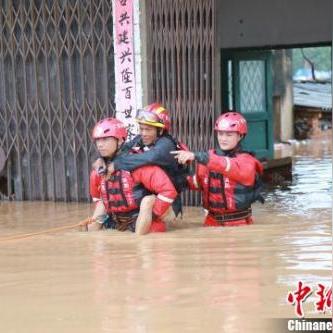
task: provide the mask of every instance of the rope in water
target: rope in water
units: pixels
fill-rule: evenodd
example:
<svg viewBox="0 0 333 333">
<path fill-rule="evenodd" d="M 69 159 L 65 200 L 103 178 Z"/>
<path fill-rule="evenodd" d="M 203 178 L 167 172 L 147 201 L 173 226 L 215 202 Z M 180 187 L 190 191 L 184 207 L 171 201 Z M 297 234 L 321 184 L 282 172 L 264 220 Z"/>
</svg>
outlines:
<svg viewBox="0 0 333 333">
<path fill-rule="evenodd" d="M 27 238 L 39 235 L 57 232 L 60 231 L 69 229 L 73 229 L 77 227 L 86 227 L 87 229 L 88 224 L 93 223 L 94 219 L 89 217 L 89 218 L 72 225 L 63 226 L 40 231 L 38 232 L 22 234 L 10 236 L 2 238 L 0 238 L 0 242 L 10 241 L 14 240 L 18 240 Z"/>
</svg>

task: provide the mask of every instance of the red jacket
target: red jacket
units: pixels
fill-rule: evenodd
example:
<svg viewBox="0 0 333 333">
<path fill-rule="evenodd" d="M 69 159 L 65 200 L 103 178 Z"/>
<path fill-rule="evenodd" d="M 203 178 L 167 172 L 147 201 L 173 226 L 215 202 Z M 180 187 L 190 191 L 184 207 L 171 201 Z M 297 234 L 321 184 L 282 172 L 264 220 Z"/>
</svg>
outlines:
<svg viewBox="0 0 333 333">
<path fill-rule="evenodd" d="M 138 202 L 143 198 L 141 197 L 137 197 L 134 192 L 136 187 L 137 189 L 140 184 L 148 191 L 157 195 L 153 208 L 153 213 L 159 217 L 163 215 L 177 196 L 177 191 L 167 175 L 160 167 L 148 165 L 148 166 L 140 167 L 130 173 L 126 171 L 116 171 L 111 177 L 111 179 L 106 181 L 103 177 L 98 175 L 95 170 L 92 171 L 90 177 L 90 193 L 94 200 L 98 200 L 102 198 L 108 213 L 115 212 L 123 212 L 135 209 L 139 207 L 137 202 L 137 204 L 124 205 L 123 209 L 113 206 L 109 200 L 113 201 L 115 198 L 120 199 L 114 195 L 113 197 L 106 193 L 106 189 L 111 187 L 115 188 L 114 183 L 120 179 L 122 183 L 121 187 L 127 187 L 124 195 L 127 199 L 134 196 Z"/>
<path fill-rule="evenodd" d="M 212 149 L 208 154 L 209 158 L 206 165 L 198 163 L 195 176 L 188 177 L 189 184 L 191 189 L 203 191 L 203 207 L 208 210 L 209 214 L 217 219 L 217 215 L 222 219 L 228 215 L 233 216 L 248 211 L 252 204 L 256 199 L 257 194 L 255 190 L 256 175 L 263 173 L 263 167 L 260 162 L 248 153 L 239 153 L 232 157 L 220 156 L 215 153 Z"/>
</svg>

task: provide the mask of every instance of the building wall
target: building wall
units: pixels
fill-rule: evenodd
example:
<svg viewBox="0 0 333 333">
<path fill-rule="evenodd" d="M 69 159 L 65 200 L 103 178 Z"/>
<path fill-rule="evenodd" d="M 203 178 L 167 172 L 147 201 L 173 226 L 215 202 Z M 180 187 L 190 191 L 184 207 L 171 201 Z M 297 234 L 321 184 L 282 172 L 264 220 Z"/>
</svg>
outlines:
<svg viewBox="0 0 333 333">
<path fill-rule="evenodd" d="M 218 48 L 259 47 L 291 46 L 297 44 L 330 43 L 332 39 L 332 0 L 250 0 L 216 0 L 216 6 L 217 38 L 216 42 Z"/>
<path fill-rule="evenodd" d="M 220 84 L 220 65 L 219 61 L 221 49 L 236 48 L 264 48 L 275 49 L 293 47 L 297 45 L 331 44 L 332 38 L 332 0 L 278 0 L 236 0 L 232 1 L 226 0 L 215 0 L 216 12 L 216 64 L 217 68 L 216 85 Z M 273 58 L 274 84 L 273 102 L 274 108 L 274 140 L 279 141 L 285 141 L 293 138 L 293 105 L 291 55 L 285 50 L 276 51 Z M 221 96 L 217 94 L 217 105 L 221 104 Z"/>
</svg>

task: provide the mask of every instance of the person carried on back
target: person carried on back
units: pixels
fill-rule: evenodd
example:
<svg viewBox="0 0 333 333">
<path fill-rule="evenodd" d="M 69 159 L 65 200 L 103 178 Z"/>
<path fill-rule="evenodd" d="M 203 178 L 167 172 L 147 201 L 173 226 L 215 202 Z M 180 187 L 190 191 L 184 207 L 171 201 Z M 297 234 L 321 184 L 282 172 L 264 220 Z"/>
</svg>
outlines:
<svg viewBox="0 0 333 333">
<path fill-rule="evenodd" d="M 169 152 L 178 149 L 187 149 L 187 147 L 179 142 L 170 135 L 170 129 L 171 125 L 169 111 L 159 103 L 154 103 L 136 111 L 136 120 L 139 125 L 139 134 L 130 141 L 123 144 L 118 153 L 112 160 L 107 160 L 102 156 L 94 162 L 93 167 L 103 173 L 104 172 L 109 175 L 116 171 L 122 170 L 131 172 L 142 166 L 152 165 L 156 165 L 160 167 L 166 172 L 176 189 L 178 194 L 172 205 L 173 209 L 170 213 L 170 221 L 174 222 L 179 213 L 182 211 L 182 207 L 180 194 L 187 185 L 186 178 L 188 174 L 188 168 L 178 163 Z M 174 217 L 171 217 L 173 211 Z"/>
<path fill-rule="evenodd" d="M 98 172 L 98 170 L 93 169 L 90 176 L 90 190 L 92 198 L 96 202 L 96 206 L 93 218 L 96 221 L 89 226 L 89 230 L 94 230 L 99 229 L 106 221 L 112 229 L 116 229 L 120 231 L 130 230 L 139 234 L 145 234 L 148 232 L 162 232 L 166 230 L 165 222 L 170 214 L 171 206 L 178 194 L 174 186 L 168 176 L 160 167 L 153 165 L 147 165 L 130 172 L 126 170 L 115 170 L 111 173 Z M 98 152 L 107 164 L 114 161 L 126 139 L 127 133 L 125 126 L 122 122 L 114 118 L 107 118 L 98 122 L 93 130 L 92 136 L 95 141 Z M 153 192 L 155 199 L 145 202 L 144 198 L 150 198 Z"/>
</svg>

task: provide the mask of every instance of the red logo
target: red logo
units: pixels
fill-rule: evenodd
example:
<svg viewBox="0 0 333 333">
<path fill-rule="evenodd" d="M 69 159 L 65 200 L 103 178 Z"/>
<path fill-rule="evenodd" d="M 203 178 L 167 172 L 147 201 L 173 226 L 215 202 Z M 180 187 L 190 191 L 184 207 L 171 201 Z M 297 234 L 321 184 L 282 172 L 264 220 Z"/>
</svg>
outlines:
<svg viewBox="0 0 333 333">
<path fill-rule="evenodd" d="M 287 302 L 295 306 L 295 312 L 298 317 L 304 317 L 303 304 L 306 300 L 312 293 L 313 291 L 310 286 L 304 285 L 302 281 L 299 281 L 297 290 L 289 292 L 287 298 Z M 325 286 L 319 283 L 317 286 L 316 293 L 318 301 L 315 303 L 315 307 L 318 312 L 324 312 L 332 310 L 332 288 L 325 288 Z"/>
</svg>

